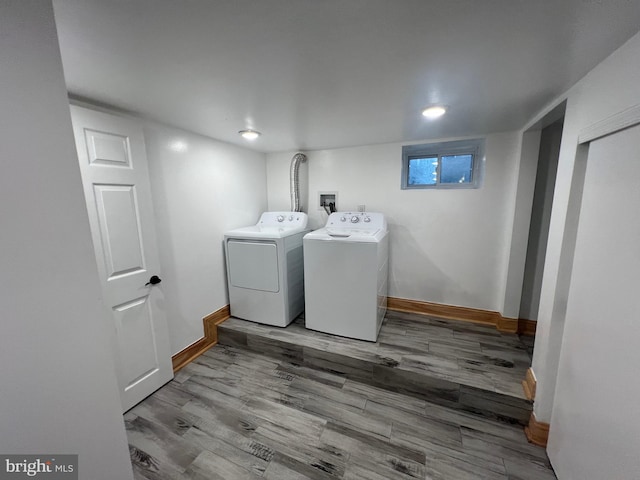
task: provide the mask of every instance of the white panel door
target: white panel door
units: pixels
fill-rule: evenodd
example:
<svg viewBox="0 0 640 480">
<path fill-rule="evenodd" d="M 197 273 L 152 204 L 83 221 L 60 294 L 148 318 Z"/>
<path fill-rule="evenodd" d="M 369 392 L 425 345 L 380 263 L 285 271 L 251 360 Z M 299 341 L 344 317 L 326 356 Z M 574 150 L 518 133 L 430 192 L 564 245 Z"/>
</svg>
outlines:
<svg viewBox="0 0 640 480">
<path fill-rule="evenodd" d="M 133 120 L 72 105 L 71 110 L 75 137 L 97 262 L 102 284 L 104 300 L 111 312 L 114 325 L 114 338 L 113 351 L 119 383 L 123 411 L 127 410 L 173 378 L 172 362 L 162 295 L 159 285 L 149 283 L 152 276 L 159 276 L 159 264 L 156 243 L 147 163 L 142 128 Z"/>
<path fill-rule="evenodd" d="M 559 478 L 592 479 L 640 479 L 640 419 L 638 369 L 640 365 L 640 191 L 640 125 L 593 141 L 589 148 L 562 345 L 548 449 Z"/>
</svg>

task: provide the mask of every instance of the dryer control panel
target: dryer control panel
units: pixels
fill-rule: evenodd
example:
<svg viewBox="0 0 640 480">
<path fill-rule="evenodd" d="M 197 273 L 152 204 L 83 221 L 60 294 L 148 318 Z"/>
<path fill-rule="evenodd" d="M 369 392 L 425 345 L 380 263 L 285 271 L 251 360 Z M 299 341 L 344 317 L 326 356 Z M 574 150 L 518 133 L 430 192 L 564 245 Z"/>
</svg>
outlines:
<svg viewBox="0 0 640 480">
<path fill-rule="evenodd" d="M 257 225 L 263 227 L 267 226 L 284 227 L 290 227 L 305 228 L 308 221 L 308 217 L 306 213 L 302 212 L 292 212 L 283 211 L 279 212 L 264 212 L 260 218 Z"/>
</svg>

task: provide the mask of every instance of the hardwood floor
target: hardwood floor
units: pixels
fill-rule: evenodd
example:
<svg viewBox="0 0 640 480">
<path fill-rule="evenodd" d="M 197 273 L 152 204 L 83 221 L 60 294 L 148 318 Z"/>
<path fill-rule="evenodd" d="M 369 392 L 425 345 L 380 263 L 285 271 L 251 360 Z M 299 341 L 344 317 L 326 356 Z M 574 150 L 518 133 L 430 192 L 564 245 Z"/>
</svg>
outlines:
<svg viewBox="0 0 640 480">
<path fill-rule="evenodd" d="M 125 414 L 125 419 L 135 477 L 139 479 L 327 479 L 444 479 L 448 480 L 483 479 L 540 480 L 555 479 L 543 449 L 527 443 L 521 427 L 428 402 L 423 399 L 357 381 L 342 374 L 319 370 L 288 360 L 271 358 L 239 347 L 217 345 L 179 372 L 175 379 Z"/>
<path fill-rule="evenodd" d="M 387 312 L 377 342 L 369 342 L 330 335 L 305 329 L 303 315 L 285 329 L 231 318 L 219 326 L 219 343 L 249 350 L 281 360 L 287 360 L 317 369 L 340 373 L 350 379 L 402 393 L 442 405 L 509 422 L 528 425 L 532 404 L 525 396 L 521 384 L 531 363 L 529 348 L 518 335 L 499 332 L 490 326 L 472 324 L 465 322 L 436 319 L 408 313 Z"/>
</svg>

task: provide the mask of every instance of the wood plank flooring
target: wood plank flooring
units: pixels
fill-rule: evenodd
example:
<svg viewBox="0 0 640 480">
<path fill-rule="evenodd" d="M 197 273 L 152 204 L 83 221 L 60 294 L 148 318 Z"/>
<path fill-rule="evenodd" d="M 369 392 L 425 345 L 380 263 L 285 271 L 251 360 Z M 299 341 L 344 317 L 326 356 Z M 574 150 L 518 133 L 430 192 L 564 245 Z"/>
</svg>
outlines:
<svg viewBox="0 0 640 480">
<path fill-rule="evenodd" d="M 530 349 L 517 335 L 501 333 L 491 326 L 477 325 L 464 322 L 435 319 L 408 313 L 387 312 L 377 342 L 369 342 L 330 335 L 305 329 L 303 315 L 285 329 L 231 318 L 219 327 L 219 343 L 250 350 L 281 360 L 287 360 L 325 371 L 341 373 L 350 379 L 402 393 L 442 405 L 513 423 L 528 424 L 532 405 L 525 397 L 521 383 L 531 362 Z"/>
<path fill-rule="evenodd" d="M 217 345 L 179 372 L 175 379 L 125 414 L 125 419 L 135 479 L 296 479 L 356 480 L 421 479 L 455 480 L 478 479 L 543 480 L 555 478 L 543 449 L 527 443 L 520 426 L 507 424 L 350 379 L 346 375 L 319 370 L 286 359 L 275 359 L 241 348 Z"/>
</svg>

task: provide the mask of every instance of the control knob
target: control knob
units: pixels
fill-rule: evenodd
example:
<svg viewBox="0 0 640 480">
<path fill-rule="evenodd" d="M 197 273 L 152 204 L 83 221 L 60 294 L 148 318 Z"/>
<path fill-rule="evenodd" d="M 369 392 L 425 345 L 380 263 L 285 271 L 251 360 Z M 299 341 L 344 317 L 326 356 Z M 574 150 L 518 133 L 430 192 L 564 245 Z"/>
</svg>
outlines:
<svg viewBox="0 0 640 480">
<path fill-rule="evenodd" d="M 365 223 L 369 223 L 371 221 L 370 217 L 366 216 L 365 218 L 364 216 L 364 221 Z"/>
<path fill-rule="evenodd" d="M 350 221 L 352 222 L 350 223 L 358 223 L 360 219 L 358 216 L 352 216 Z"/>
<path fill-rule="evenodd" d="M 283 222 L 285 217 L 282 215 L 278 215 L 277 217 L 277 221 L 279 222 Z"/>
<path fill-rule="evenodd" d="M 288 220 L 291 221 L 293 221 L 294 217 L 292 214 L 291 216 L 289 216 Z"/>
<path fill-rule="evenodd" d="M 346 220 L 346 219 L 343 215 L 340 219 L 341 222 L 345 222 Z"/>
</svg>

